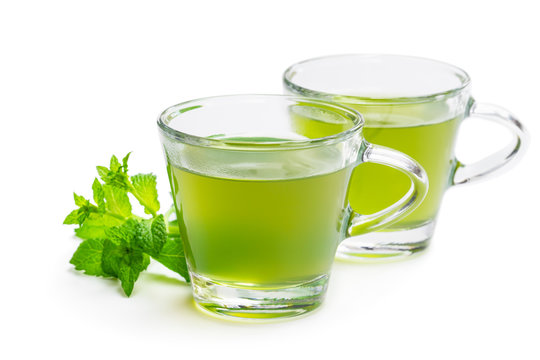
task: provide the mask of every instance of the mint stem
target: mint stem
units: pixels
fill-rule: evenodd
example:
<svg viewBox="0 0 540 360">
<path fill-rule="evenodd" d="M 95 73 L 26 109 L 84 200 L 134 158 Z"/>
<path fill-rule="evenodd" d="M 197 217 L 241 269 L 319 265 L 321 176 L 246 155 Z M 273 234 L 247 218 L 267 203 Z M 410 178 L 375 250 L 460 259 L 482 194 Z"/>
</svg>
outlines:
<svg viewBox="0 0 540 360">
<path fill-rule="evenodd" d="M 165 220 L 168 225 L 169 220 L 168 222 L 169 217 L 173 214 L 175 210 L 174 206 L 171 206 L 164 215 Z"/>
<path fill-rule="evenodd" d="M 109 211 L 108 210 L 105 214 L 112 217 L 116 218 L 120 220 L 126 220 L 126 217 L 123 216 L 118 214 L 113 213 Z"/>
<path fill-rule="evenodd" d="M 125 217 L 121 215 L 115 213 L 109 212 L 111 211 L 107 211 L 103 214 L 109 216 L 116 218 L 120 220 L 124 220 L 124 221 L 130 218 L 138 220 L 142 220 L 143 218 L 138 216 L 134 214 L 132 214 L 128 217 Z"/>
</svg>

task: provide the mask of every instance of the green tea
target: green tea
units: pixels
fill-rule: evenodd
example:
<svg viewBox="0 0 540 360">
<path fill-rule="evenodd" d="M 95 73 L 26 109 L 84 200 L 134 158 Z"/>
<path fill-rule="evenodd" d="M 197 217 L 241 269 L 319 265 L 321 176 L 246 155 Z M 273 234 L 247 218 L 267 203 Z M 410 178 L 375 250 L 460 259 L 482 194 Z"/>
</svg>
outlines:
<svg viewBox="0 0 540 360">
<path fill-rule="evenodd" d="M 346 167 L 336 171 L 307 177 L 280 179 L 283 166 L 272 171 L 272 164 L 250 165 L 251 179 L 220 177 L 204 175 L 170 165 L 170 174 L 177 208 L 181 234 L 185 242 L 186 255 L 191 271 L 223 283 L 232 283 L 236 286 L 289 286 L 293 283 L 312 280 L 322 275 L 328 274 L 336 249 L 344 231 L 344 224 L 348 218 L 346 207 L 346 194 L 352 168 Z M 257 179 L 259 170 L 263 179 Z M 269 177 L 269 172 L 277 172 Z M 225 155 L 230 158 L 235 154 Z"/>
<path fill-rule="evenodd" d="M 425 170 L 428 176 L 429 184 L 428 194 L 421 204 L 410 214 L 389 228 L 408 228 L 415 227 L 435 219 L 444 193 L 449 185 L 451 174 L 455 167 L 455 158 L 453 152 L 457 131 L 461 118 L 457 117 L 450 119 L 438 118 L 449 112 L 442 103 L 429 103 L 398 106 L 386 105 L 371 108 L 355 106 L 358 111 L 364 114 L 366 125 L 364 129 L 364 135 L 366 139 L 374 144 L 386 146 L 404 153 L 416 160 Z M 402 197 L 410 186 L 410 181 L 405 174 L 391 168 L 376 164 L 364 164 L 354 169 L 349 198 L 352 207 L 357 211 L 363 213 L 372 213 L 387 207 Z M 384 108 L 384 112 L 379 111 Z"/>
<path fill-rule="evenodd" d="M 389 228 L 411 228 L 433 220 L 436 216 L 443 194 L 448 186 L 455 163 L 453 152 L 457 129 L 461 120 L 459 115 L 448 120 L 448 106 L 443 102 L 398 105 L 381 100 L 367 105 L 359 105 L 343 102 L 341 103 L 357 110 L 363 115 L 365 122 L 363 133 L 366 139 L 373 144 L 385 146 L 405 153 L 420 163 L 427 173 L 429 181 L 429 189 L 426 197 L 417 209 Z M 402 197 L 410 187 L 410 181 L 406 175 L 396 169 L 373 163 L 365 163 L 354 168 L 349 191 L 349 200 L 352 208 L 357 212 L 364 214 L 370 214 L 390 206 Z M 328 136 L 337 130 L 328 125 L 306 120 L 302 115 L 296 115 L 293 120 L 296 131 L 306 137 L 313 138 Z"/>
</svg>

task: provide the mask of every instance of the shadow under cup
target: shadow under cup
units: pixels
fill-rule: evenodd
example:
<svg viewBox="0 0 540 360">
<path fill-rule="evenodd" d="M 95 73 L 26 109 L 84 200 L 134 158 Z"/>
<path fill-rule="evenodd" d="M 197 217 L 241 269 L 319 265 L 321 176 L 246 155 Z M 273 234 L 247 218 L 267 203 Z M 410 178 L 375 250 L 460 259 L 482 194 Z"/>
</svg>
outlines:
<svg viewBox="0 0 540 360">
<path fill-rule="evenodd" d="M 508 112 L 492 105 L 476 104 L 469 93 L 470 78 L 463 70 L 445 63 L 421 58 L 391 55 L 338 55 L 307 60 L 293 65 L 285 71 L 283 80 L 288 93 L 338 102 L 356 110 L 363 115 L 366 123 L 362 132 L 368 141 L 395 149 L 408 155 L 417 161 L 426 171 L 429 181 L 428 193 L 422 204 L 408 215 L 382 230 L 348 239 L 341 244 L 337 255 L 342 258 L 363 260 L 410 255 L 426 248 L 433 234 L 438 211 L 445 191 L 451 185 L 466 183 L 492 173 L 523 153 L 523 145 L 526 135 L 522 125 Z M 406 191 L 409 185 L 408 178 L 396 170 L 376 164 L 367 164 L 355 169 L 352 176 L 349 200 L 355 211 L 366 214 L 374 213 L 394 202 Z M 460 123 L 467 117 L 480 117 L 500 123 L 515 133 L 512 143 L 490 157 L 471 165 L 462 164 L 454 157 L 454 148 Z M 324 129 L 315 127 L 309 130 L 315 134 Z"/>
<path fill-rule="evenodd" d="M 354 230 L 366 232 L 402 215 L 425 195 L 426 175 L 411 159 L 393 150 L 380 148 L 364 141 L 362 131 L 363 120 L 357 112 L 340 105 L 316 100 L 279 95 L 236 95 L 195 100 L 173 106 L 164 111 L 158 121 L 182 238 L 196 303 L 203 309 L 215 314 L 258 319 L 294 316 L 305 313 L 319 306 L 324 296 L 331 266 L 339 243 Z M 356 165 L 372 161 L 396 166 L 409 174 L 412 184 L 408 195 L 376 217 L 357 216 L 348 205 L 347 193 L 352 172 Z M 315 127 L 324 129 L 324 136 L 312 137 L 305 133 Z"/>
</svg>

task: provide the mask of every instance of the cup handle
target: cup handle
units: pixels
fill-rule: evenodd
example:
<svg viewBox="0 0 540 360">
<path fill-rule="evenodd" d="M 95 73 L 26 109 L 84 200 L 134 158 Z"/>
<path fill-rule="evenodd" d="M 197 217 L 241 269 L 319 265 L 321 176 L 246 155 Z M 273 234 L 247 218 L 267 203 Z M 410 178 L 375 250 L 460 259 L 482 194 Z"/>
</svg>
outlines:
<svg viewBox="0 0 540 360">
<path fill-rule="evenodd" d="M 364 141 L 364 150 L 361 154 L 361 159 L 360 163 L 369 162 L 385 165 L 401 171 L 407 175 L 411 181 L 411 186 L 407 193 L 399 200 L 395 203 L 387 208 L 372 214 L 364 215 L 352 211 L 352 215 L 350 219 L 347 233 L 347 237 L 359 235 L 378 230 L 393 223 L 412 211 L 420 204 L 427 194 L 428 186 L 428 180 L 427 175 L 424 170 L 418 163 L 408 156 L 395 150 L 378 145 L 374 145 Z"/>
<path fill-rule="evenodd" d="M 461 185 L 480 180 L 509 169 L 511 165 L 516 164 L 516 160 L 520 158 L 524 153 L 529 141 L 528 133 L 520 121 L 508 111 L 495 105 L 479 103 L 473 103 L 470 109 L 469 117 L 474 117 L 481 118 L 495 122 L 504 126 L 512 132 L 513 136 L 512 140 L 506 147 L 483 159 L 471 164 L 463 164 L 458 159 L 452 182 L 452 185 Z"/>
</svg>

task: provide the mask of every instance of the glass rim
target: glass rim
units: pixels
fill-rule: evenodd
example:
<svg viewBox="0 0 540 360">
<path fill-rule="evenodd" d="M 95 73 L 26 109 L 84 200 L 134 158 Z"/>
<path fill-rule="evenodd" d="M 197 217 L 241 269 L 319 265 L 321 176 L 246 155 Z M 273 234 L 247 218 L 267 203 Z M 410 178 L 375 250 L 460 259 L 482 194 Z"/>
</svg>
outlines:
<svg viewBox="0 0 540 360">
<path fill-rule="evenodd" d="M 339 96 L 339 101 L 347 102 L 353 104 L 369 104 L 374 102 L 385 101 L 385 104 L 396 104 L 421 103 L 448 98 L 453 96 L 459 93 L 470 85 L 470 76 L 462 69 L 454 65 L 441 61 L 423 57 L 404 55 L 376 53 L 374 54 L 364 53 L 351 53 L 347 54 L 341 54 L 329 55 L 311 58 L 297 62 L 290 66 L 284 71 L 282 79 L 287 89 L 292 90 L 294 94 L 323 99 L 332 99 Z M 426 61 L 444 66 L 452 70 L 454 74 L 460 81 L 460 85 L 450 89 L 426 95 L 417 96 L 389 97 L 371 97 L 350 95 L 320 91 L 297 85 L 291 78 L 296 68 L 310 62 L 324 60 L 330 60 L 336 58 L 342 58 L 344 57 L 382 57 L 403 58 Z M 330 102 L 336 100 L 326 100 Z"/>
<path fill-rule="evenodd" d="M 187 144 L 208 148 L 215 148 L 241 150 L 275 150 L 298 149 L 334 144 L 348 139 L 355 134 L 361 132 L 365 122 L 362 115 L 357 111 L 353 109 L 335 102 L 307 97 L 291 95 L 269 94 L 232 94 L 198 98 L 182 102 L 168 107 L 158 116 L 157 123 L 159 128 L 163 133 L 172 138 Z M 353 123 L 352 127 L 339 133 L 324 137 L 311 139 L 272 141 L 266 141 L 262 142 L 220 139 L 199 136 L 180 131 L 169 126 L 165 118 L 176 110 L 177 111 L 184 107 L 189 107 L 183 112 L 195 109 L 188 106 L 190 105 L 197 106 L 204 102 L 208 102 L 224 98 L 230 98 L 235 100 L 248 99 L 280 99 L 321 105 L 335 109 L 338 114 L 342 116 L 349 116 Z"/>
</svg>

